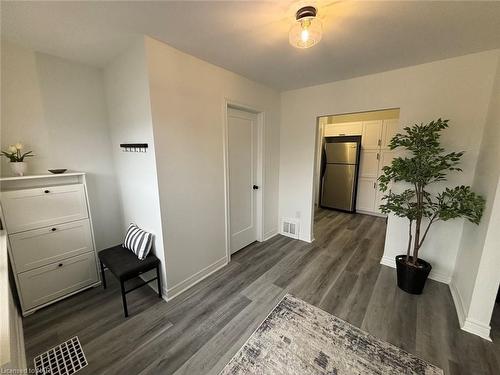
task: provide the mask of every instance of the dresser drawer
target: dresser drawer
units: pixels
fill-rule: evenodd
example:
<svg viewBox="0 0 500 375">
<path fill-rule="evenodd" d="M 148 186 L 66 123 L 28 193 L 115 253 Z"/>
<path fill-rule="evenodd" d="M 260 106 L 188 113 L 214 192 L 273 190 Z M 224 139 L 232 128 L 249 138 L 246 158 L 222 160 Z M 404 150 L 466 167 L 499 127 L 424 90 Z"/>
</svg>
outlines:
<svg viewBox="0 0 500 375">
<path fill-rule="evenodd" d="M 26 271 L 94 250 L 93 246 L 89 220 L 85 219 L 79 221 L 56 225 L 39 229 L 32 230 L 11 235 L 9 237 L 14 263 L 18 273 Z"/>
<path fill-rule="evenodd" d="M 32 270 L 18 274 L 18 278 L 23 304 L 24 310 L 28 310 L 35 307 L 46 303 L 90 285 L 98 281 L 98 277 L 96 265 L 95 252 L 91 252 L 84 254 Z"/>
<path fill-rule="evenodd" d="M 71 221 L 81 220 L 88 217 L 84 185 L 82 184 L 74 184 L 70 185 L 53 186 L 2 192 L 1 197 L 2 208 L 6 219 L 6 226 L 9 234 L 39 228 Z"/>
</svg>

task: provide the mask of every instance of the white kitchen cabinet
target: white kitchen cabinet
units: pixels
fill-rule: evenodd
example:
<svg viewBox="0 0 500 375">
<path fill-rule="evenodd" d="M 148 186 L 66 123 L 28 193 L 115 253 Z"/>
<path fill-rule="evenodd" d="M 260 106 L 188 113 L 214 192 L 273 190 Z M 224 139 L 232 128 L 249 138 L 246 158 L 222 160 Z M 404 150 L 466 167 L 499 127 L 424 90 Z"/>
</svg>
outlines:
<svg viewBox="0 0 500 375">
<path fill-rule="evenodd" d="M 367 213 L 378 215 L 382 214 L 379 207 L 382 202 L 382 198 L 385 193 L 380 192 L 378 188 L 378 178 L 382 173 L 382 168 L 391 163 L 395 153 L 387 148 L 391 138 L 398 132 L 398 119 L 388 119 L 390 120 L 364 121 L 363 124 L 362 147 L 360 157 L 360 166 L 358 183 L 357 202 L 357 210 Z"/>
<path fill-rule="evenodd" d="M 376 149 L 380 148 L 382 135 L 383 121 L 381 120 L 377 120 L 375 121 L 363 121 L 362 126 L 362 149 Z"/>
<path fill-rule="evenodd" d="M 366 212 L 370 212 L 374 211 L 374 204 L 376 196 L 376 178 L 366 178 L 360 177 L 358 180 L 358 185 L 356 203 L 356 209 L 360 211 Z"/>
<path fill-rule="evenodd" d="M 376 149 L 374 150 L 362 150 L 360 156 L 360 166 L 359 177 L 372 178 L 377 178 L 379 171 L 379 163 L 380 151 Z"/>
<path fill-rule="evenodd" d="M 326 124 L 324 128 L 324 137 L 335 136 L 345 136 L 358 135 L 362 135 L 362 122 L 351 122 L 347 123 Z"/>
<path fill-rule="evenodd" d="M 383 121 L 383 130 L 381 148 L 385 149 L 389 148 L 389 144 L 391 139 L 397 134 L 399 127 L 399 120 L 397 119 L 389 119 Z"/>
<path fill-rule="evenodd" d="M 391 164 L 394 157 L 395 152 L 390 150 L 382 150 L 380 151 L 379 166 L 380 169 L 379 176 L 382 172 L 382 170 L 384 166 L 388 166 Z"/>
<path fill-rule="evenodd" d="M 375 211 L 381 214 L 383 214 L 381 210 L 380 209 L 380 205 L 386 202 L 382 199 L 383 197 L 386 193 L 382 192 L 377 188 L 376 191 L 375 204 L 375 208 L 374 206 Z"/>
<path fill-rule="evenodd" d="M 381 150 L 380 157 L 380 168 L 379 177 L 383 172 L 382 170 L 384 166 L 386 166 L 390 165 L 394 157 L 394 152 L 389 150 Z M 382 213 L 379 208 L 382 203 L 385 203 L 382 199 L 383 196 L 387 193 L 391 186 L 389 184 L 388 189 L 386 192 L 381 192 L 378 188 L 378 182 L 377 184 L 377 190 L 375 202 L 375 207 L 376 212 Z"/>
<path fill-rule="evenodd" d="M 39 175 L 1 178 L 1 190 L 0 197 L 2 220 L 7 228 L 9 253 L 23 315 L 27 315 L 49 304 L 82 290 L 100 284 L 93 231 L 86 190 L 85 173 L 72 172 L 59 175 Z"/>
</svg>

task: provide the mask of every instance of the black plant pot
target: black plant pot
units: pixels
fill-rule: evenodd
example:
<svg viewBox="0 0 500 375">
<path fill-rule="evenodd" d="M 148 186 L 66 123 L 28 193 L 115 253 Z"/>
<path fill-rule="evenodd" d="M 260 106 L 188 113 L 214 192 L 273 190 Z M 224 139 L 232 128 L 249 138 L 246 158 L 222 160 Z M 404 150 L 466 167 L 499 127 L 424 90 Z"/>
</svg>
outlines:
<svg viewBox="0 0 500 375">
<path fill-rule="evenodd" d="M 432 268 L 432 266 L 427 262 L 418 258 L 418 267 L 406 263 L 406 255 L 396 255 L 397 281 L 398 287 L 404 291 L 411 294 L 421 294 L 424 288 L 425 283 Z M 412 259 L 410 256 L 410 263 Z"/>
</svg>

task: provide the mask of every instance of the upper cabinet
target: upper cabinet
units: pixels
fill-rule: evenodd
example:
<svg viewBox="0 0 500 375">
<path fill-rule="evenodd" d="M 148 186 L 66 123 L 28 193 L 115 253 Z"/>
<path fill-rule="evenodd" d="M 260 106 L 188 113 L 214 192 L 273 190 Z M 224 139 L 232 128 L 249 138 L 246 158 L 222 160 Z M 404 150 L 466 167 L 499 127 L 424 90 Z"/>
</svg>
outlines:
<svg viewBox="0 0 500 375">
<path fill-rule="evenodd" d="M 362 122 L 350 122 L 347 123 L 326 124 L 324 128 L 324 137 L 335 136 L 343 136 L 362 135 Z"/>
<path fill-rule="evenodd" d="M 389 144 L 391 139 L 395 136 L 398 131 L 399 124 L 399 120 L 397 119 L 389 119 L 383 121 L 383 127 L 382 142 L 381 147 L 384 148 L 389 148 Z"/>
<path fill-rule="evenodd" d="M 362 121 L 362 148 L 367 149 L 376 149 L 380 147 L 382 135 L 383 121 L 381 120 L 377 120 L 373 121 Z"/>
</svg>

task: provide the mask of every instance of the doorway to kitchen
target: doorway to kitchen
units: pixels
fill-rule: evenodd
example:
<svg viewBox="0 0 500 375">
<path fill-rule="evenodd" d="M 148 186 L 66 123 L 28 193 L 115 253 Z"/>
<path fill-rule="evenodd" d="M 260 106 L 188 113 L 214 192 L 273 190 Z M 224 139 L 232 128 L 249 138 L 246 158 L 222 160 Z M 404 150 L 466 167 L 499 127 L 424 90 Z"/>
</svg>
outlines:
<svg viewBox="0 0 500 375">
<path fill-rule="evenodd" d="M 315 211 L 329 209 L 385 217 L 378 207 L 382 204 L 383 193 L 378 190 L 378 178 L 381 174 L 383 167 L 390 164 L 394 156 L 394 152 L 389 147 L 389 142 L 399 129 L 399 109 L 386 109 L 371 111 L 324 116 L 318 117 L 317 128 L 313 198 Z"/>
</svg>

